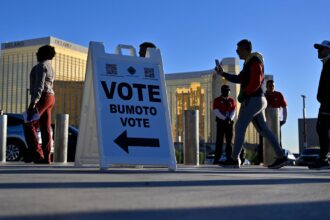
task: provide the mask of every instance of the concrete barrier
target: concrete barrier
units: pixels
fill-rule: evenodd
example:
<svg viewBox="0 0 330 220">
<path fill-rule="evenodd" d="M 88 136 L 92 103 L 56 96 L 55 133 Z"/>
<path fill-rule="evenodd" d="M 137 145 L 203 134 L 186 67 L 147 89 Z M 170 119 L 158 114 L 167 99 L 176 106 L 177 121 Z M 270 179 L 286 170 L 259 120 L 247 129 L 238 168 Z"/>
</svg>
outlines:
<svg viewBox="0 0 330 220">
<path fill-rule="evenodd" d="M 184 138 L 183 142 L 184 148 L 183 146 L 184 152 L 184 164 L 187 165 L 199 165 L 199 110 L 187 110 L 185 111 L 184 112 L 184 135 L 183 133 Z"/>
<path fill-rule="evenodd" d="M 265 111 L 266 121 L 268 127 L 273 133 L 279 142 L 280 127 L 279 112 L 279 108 L 277 108 L 267 107 Z M 276 159 L 276 155 L 270 142 L 265 138 L 264 137 L 263 143 L 264 141 L 263 150 L 263 161 L 265 167 L 274 163 Z"/>
<path fill-rule="evenodd" d="M 7 136 L 7 115 L 0 115 L 0 162 L 6 162 L 6 154 Z"/>
<path fill-rule="evenodd" d="M 55 136 L 54 140 L 55 144 L 54 151 L 54 162 L 66 163 L 67 162 L 68 136 L 69 116 L 68 114 L 57 114 L 56 117 Z"/>
</svg>

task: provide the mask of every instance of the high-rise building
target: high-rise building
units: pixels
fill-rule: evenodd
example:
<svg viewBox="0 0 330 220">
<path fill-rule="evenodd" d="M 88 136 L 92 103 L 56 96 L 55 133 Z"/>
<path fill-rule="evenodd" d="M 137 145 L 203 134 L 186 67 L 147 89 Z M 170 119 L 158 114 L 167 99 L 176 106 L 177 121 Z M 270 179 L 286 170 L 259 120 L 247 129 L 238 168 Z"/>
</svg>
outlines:
<svg viewBox="0 0 330 220">
<path fill-rule="evenodd" d="M 79 126 L 83 88 L 87 58 L 88 48 L 52 37 L 47 37 L 35 39 L 10 42 L 1 44 L 0 63 L 0 108 L 6 113 L 20 113 L 25 111 L 30 101 L 29 88 L 29 75 L 33 66 L 37 64 L 36 53 L 39 47 L 47 44 L 55 47 L 56 55 L 52 61 L 52 65 L 56 74 L 54 83 L 55 97 L 55 105 L 53 111 L 53 122 L 55 122 L 55 114 L 69 114 L 70 124 Z M 221 92 L 221 85 L 228 84 L 231 89 L 231 96 L 236 99 L 240 87 L 236 84 L 229 83 L 221 77 L 214 75 L 212 69 L 203 71 L 165 74 L 168 100 L 172 126 L 172 134 L 174 142 L 182 142 L 183 138 L 183 114 L 184 110 L 195 109 L 199 110 L 199 119 L 200 141 L 215 143 L 216 131 L 215 119 L 212 113 L 213 101 Z M 225 71 L 234 74 L 238 74 L 240 70 L 237 58 L 225 58 L 221 61 Z M 245 141 L 250 144 L 255 144 L 259 143 L 259 135 L 251 123 L 247 129 Z M 266 74 L 266 80 L 273 77 Z"/>
<path fill-rule="evenodd" d="M 1 44 L 0 65 L 0 107 L 4 112 L 13 113 L 21 113 L 25 111 L 30 101 L 29 88 L 29 77 L 32 67 L 37 64 L 36 53 L 39 47 L 46 45 L 50 45 L 55 47 L 56 55 L 52 61 L 52 65 L 55 73 L 54 91 L 55 89 L 55 105 L 53 111 L 53 122 L 56 114 L 63 113 L 70 115 L 70 124 L 78 126 L 81 108 L 82 90 L 85 77 L 85 71 L 87 58 L 88 48 L 52 37 L 41 38 L 10 42 Z"/>
</svg>

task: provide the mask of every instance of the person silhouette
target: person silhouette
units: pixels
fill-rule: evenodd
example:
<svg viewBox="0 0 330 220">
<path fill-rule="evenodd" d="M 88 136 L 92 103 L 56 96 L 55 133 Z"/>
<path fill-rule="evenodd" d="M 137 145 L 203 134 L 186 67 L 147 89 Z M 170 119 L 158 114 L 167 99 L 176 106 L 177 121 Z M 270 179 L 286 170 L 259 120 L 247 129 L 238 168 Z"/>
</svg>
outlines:
<svg viewBox="0 0 330 220">
<path fill-rule="evenodd" d="M 216 65 L 215 69 L 216 73 L 231 82 L 240 84 L 240 92 L 238 96 L 238 100 L 241 104 L 237 120 L 235 126 L 235 137 L 233 150 L 231 158 L 229 158 L 220 165 L 227 167 L 239 168 L 239 162 L 238 157 L 241 151 L 245 136 L 246 129 L 251 121 L 259 133 L 270 141 L 276 155 L 276 159 L 274 163 L 268 166 L 268 168 L 277 169 L 289 164 L 289 162 L 276 138 L 267 126 L 265 121 L 265 117 L 263 113 L 267 105 L 267 102 L 262 90 L 262 83 L 264 79 L 264 66 L 262 54 L 256 52 L 252 54 L 252 44 L 249 40 L 245 39 L 238 42 L 236 51 L 240 59 L 244 60 L 244 65 L 242 71 L 237 75 L 227 73 L 223 71 L 221 65 Z"/>
<path fill-rule="evenodd" d="M 319 101 L 320 105 L 318 116 L 316 129 L 319 137 L 320 148 L 319 159 L 313 164 L 308 167 L 311 169 L 330 169 L 329 162 L 327 156 L 329 149 L 329 142 L 330 120 L 330 61 L 330 41 L 325 40 L 320 44 L 314 44 L 314 48 L 316 48 L 318 52 L 318 58 L 322 60 L 323 65 L 319 82 L 317 96 L 317 100 Z"/>
<path fill-rule="evenodd" d="M 155 44 L 154 44 L 150 42 L 143 42 L 143 43 L 139 45 L 139 55 L 140 57 L 144 57 L 146 56 L 147 48 L 156 48 Z"/>
<path fill-rule="evenodd" d="M 31 162 L 47 164 L 51 164 L 51 145 L 52 141 L 51 128 L 51 111 L 55 103 L 55 99 L 53 87 L 53 84 L 55 76 L 52 66 L 51 61 L 56 55 L 55 48 L 49 45 L 44 45 L 38 49 L 37 58 L 38 64 L 33 67 L 30 74 L 30 89 L 31 101 L 26 114 L 32 116 L 37 111 L 41 119 L 33 121 L 24 124 L 24 129 L 27 139 L 28 150 L 24 160 L 26 163 Z M 41 147 L 38 142 L 37 129 L 40 128 L 42 143 Z"/>
</svg>

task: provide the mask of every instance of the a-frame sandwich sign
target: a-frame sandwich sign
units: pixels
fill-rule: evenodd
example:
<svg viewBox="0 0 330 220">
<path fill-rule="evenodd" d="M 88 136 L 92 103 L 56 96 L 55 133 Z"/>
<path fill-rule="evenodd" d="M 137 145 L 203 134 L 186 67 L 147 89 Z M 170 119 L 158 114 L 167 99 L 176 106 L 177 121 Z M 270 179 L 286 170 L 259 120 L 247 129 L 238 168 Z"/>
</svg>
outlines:
<svg viewBox="0 0 330 220">
<path fill-rule="evenodd" d="M 159 49 L 149 48 L 145 58 L 136 56 L 135 49 L 131 46 L 121 45 L 117 46 L 115 54 L 107 54 L 102 43 L 90 42 L 84 88 L 78 140 L 76 152 L 75 165 L 80 166 L 91 164 L 99 164 L 100 169 L 105 169 L 113 165 L 127 164 L 132 165 L 155 165 L 165 166 L 172 170 L 176 170 L 176 162 L 171 130 L 162 60 Z M 130 55 L 122 55 L 122 49 L 130 49 Z"/>
</svg>

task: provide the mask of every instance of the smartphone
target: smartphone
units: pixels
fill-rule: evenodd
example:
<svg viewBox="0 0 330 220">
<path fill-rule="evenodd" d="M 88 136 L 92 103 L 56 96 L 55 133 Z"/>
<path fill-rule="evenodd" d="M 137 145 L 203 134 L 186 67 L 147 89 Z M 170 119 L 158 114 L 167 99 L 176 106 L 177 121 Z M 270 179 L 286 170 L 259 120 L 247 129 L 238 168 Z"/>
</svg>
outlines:
<svg viewBox="0 0 330 220">
<path fill-rule="evenodd" d="M 215 59 L 215 62 L 216 66 L 219 66 L 220 64 L 219 60 L 217 59 Z"/>
</svg>

